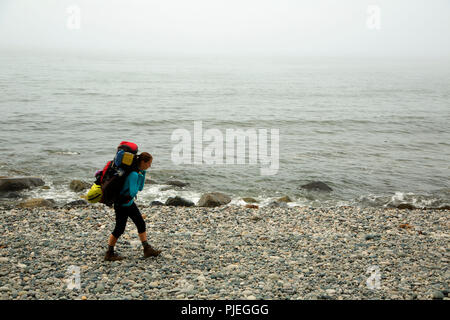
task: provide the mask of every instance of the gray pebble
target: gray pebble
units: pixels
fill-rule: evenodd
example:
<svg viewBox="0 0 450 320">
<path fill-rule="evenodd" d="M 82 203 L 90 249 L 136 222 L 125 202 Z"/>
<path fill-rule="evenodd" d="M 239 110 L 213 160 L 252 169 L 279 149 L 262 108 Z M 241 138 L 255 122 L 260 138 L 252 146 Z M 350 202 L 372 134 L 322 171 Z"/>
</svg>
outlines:
<svg viewBox="0 0 450 320">
<path fill-rule="evenodd" d="M 432 299 L 436 300 L 440 300 L 444 299 L 444 293 L 441 291 L 436 290 L 434 291 L 433 291 L 432 295 Z"/>
</svg>

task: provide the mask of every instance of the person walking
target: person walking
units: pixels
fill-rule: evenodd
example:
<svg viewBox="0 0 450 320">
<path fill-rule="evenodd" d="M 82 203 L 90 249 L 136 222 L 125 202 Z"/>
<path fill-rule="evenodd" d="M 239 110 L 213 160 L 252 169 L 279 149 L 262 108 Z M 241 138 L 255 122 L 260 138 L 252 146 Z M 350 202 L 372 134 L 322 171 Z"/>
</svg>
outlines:
<svg viewBox="0 0 450 320">
<path fill-rule="evenodd" d="M 143 152 L 137 156 L 137 168 L 128 175 L 121 190 L 119 199 L 114 203 L 115 219 L 115 227 L 109 238 L 108 245 L 108 249 L 105 255 L 105 261 L 116 261 L 125 259 L 123 257 L 114 252 L 114 247 L 118 239 L 124 232 L 128 218 L 129 217 L 137 227 L 138 234 L 143 246 L 144 258 L 155 257 L 161 253 L 161 250 L 157 250 L 151 247 L 147 242 L 146 225 L 144 220 L 139 210 L 134 201 L 138 192 L 143 190 L 145 182 L 146 170 L 151 166 L 153 159 L 152 155 L 146 152 Z"/>
</svg>

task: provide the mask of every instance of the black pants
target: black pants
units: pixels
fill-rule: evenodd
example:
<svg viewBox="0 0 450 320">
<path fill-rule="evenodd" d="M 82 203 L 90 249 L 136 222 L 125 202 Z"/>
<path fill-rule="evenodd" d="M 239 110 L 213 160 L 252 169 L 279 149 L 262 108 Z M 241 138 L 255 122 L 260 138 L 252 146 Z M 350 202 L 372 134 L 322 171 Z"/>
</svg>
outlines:
<svg viewBox="0 0 450 320">
<path fill-rule="evenodd" d="M 125 230 L 126 224 L 129 216 L 136 226 L 139 234 L 146 231 L 146 227 L 145 222 L 139 210 L 134 202 L 131 206 L 125 207 L 118 204 L 114 204 L 114 208 L 116 216 L 116 222 L 115 227 L 112 233 L 114 237 L 118 238 L 122 235 Z"/>
</svg>

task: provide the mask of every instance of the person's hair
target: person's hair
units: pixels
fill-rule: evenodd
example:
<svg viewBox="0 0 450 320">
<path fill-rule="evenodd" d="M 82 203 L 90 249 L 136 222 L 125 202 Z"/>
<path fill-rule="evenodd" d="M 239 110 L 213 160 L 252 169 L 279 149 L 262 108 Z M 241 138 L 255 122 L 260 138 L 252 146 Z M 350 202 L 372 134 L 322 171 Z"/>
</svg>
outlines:
<svg viewBox="0 0 450 320">
<path fill-rule="evenodd" d="M 144 152 L 140 153 L 137 157 L 137 163 L 138 163 L 142 162 L 140 161 L 147 162 L 153 159 L 152 155 L 146 152 Z"/>
</svg>

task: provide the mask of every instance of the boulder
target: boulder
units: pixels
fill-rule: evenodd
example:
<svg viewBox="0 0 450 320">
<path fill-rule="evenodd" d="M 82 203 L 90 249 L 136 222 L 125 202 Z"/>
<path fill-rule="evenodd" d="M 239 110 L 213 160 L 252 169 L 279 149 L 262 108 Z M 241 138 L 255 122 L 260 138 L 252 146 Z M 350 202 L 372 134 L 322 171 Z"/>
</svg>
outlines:
<svg viewBox="0 0 450 320">
<path fill-rule="evenodd" d="M 258 203 L 259 201 L 253 198 L 249 197 L 245 197 L 241 199 L 247 203 Z"/>
<path fill-rule="evenodd" d="M 181 182 L 183 181 L 173 180 L 168 180 L 170 181 L 166 181 L 165 184 L 179 187 L 184 187 L 188 185 L 189 185 L 189 183 Z"/>
<path fill-rule="evenodd" d="M 166 200 L 165 205 L 170 206 L 188 206 L 186 207 L 194 206 L 194 203 L 190 201 L 185 199 L 178 196 L 174 196 L 176 197 L 170 197 Z"/>
<path fill-rule="evenodd" d="M 203 194 L 199 201 L 198 200 L 197 206 L 204 207 L 214 207 L 223 205 L 227 204 L 231 202 L 231 198 L 228 196 L 222 193 L 217 192 L 213 192 L 211 193 L 207 193 Z"/>
<path fill-rule="evenodd" d="M 323 182 L 319 181 L 315 181 L 301 186 L 301 188 L 314 191 L 331 192 L 333 189 Z"/>
<path fill-rule="evenodd" d="M 0 192 L 18 191 L 19 190 L 32 188 L 33 187 L 42 186 L 46 183 L 43 180 L 37 177 L 3 177 L 1 178 L 0 179 Z"/>
<path fill-rule="evenodd" d="M 92 184 L 79 180 L 72 180 L 69 186 L 70 189 L 75 192 L 80 192 L 82 191 L 90 188 Z"/>
<path fill-rule="evenodd" d="M 28 208 L 47 207 L 54 207 L 55 205 L 55 201 L 52 199 L 35 198 L 24 201 L 18 204 L 18 207 L 23 208 Z"/>
<path fill-rule="evenodd" d="M 165 204 L 159 201 L 153 201 L 149 204 L 152 206 L 161 206 Z"/>
<path fill-rule="evenodd" d="M 289 202 L 293 202 L 292 201 L 289 196 L 285 196 L 283 197 L 282 197 L 278 199 L 277 198 L 277 202 L 287 202 L 285 203 Z"/>
</svg>

